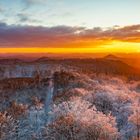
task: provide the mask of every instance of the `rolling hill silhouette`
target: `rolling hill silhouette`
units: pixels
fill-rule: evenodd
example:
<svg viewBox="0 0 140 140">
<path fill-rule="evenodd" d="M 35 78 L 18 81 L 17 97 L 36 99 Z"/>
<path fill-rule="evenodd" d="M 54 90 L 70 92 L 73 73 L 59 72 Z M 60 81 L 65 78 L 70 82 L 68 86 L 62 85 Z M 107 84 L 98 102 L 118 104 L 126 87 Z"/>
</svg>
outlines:
<svg viewBox="0 0 140 140">
<path fill-rule="evenodd" d="M 110 54 L 106 56 L 105 55 L 104 59 L 113 60 L 119 60 L 122 59 L 114 55 Z"/>
<path fill-rule="evenodd" d="M 34 61 L 30 62 L 33 65 L 37 63 L 38 64 L 50 64 L 50 66 L 54 64 L 60 64 L 64 66 L 71 65 L 69 66 L 75 67 L 79 70 L 85 72 L 101 74 L 101 73 L 109 75 L 117 75 L 130 77 L 136 79 L 140 79 L 140 70 L 131 66 L 124 62 L 120 60 L 120 58 L 113 55 L 109 55 L 103 58 L 93 59 L 56 59 L 45 57 L 40 58 Z M 22 64 L 22 63 L 26 64 L 27 63 L 29 64 L 29 62 L 21 61 L 23 60 L 17 59 L 1 59 L 0 62 L 0 64 L 4 64 L 9 65 L 14 64 L 14 65 L 18 64 Z"/>
</svg>

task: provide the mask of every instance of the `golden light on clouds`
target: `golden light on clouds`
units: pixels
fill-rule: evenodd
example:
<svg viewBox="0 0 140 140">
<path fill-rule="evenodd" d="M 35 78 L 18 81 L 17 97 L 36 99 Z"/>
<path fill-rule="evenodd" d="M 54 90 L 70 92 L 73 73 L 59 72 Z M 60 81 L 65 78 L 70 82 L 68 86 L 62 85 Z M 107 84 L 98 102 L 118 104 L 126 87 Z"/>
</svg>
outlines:
<svg viewBox="0 0 140 140">
<path fill-rule="evenodd" d="M 0 53 L 109 53 L 107 52 L 112 53 L 131 53 L 140 52 L 140 43 L 135 43 L 115 41 L 110 41 L 110 43 L 106 44 L 106 43 L 103 45 L 104 44 L 94 47 L 95 44 L 93 44 L 93 48 L 90 43 L 90 46 L 82 47 L 81 49 L 80 47 L 76 48 L 77 47 L 71 47 L 71 48 L 66 46 L 62 48 L 47 48 L 41 47 L 35 48 L 31 47 L 33 48 L 0 48 Z"/>
<path fill-rule="evenodd" d="M 61 26 L 51 27 L 29 26 L 13 26 L 5 24 L 1 24 L 0 27 L 0 53 L 135 53 L 140 52 L 140 25 L 135 25 L 113 28 L 105 28 L 97 27 L 91 28 L 81 27 Z"/>
</svg>

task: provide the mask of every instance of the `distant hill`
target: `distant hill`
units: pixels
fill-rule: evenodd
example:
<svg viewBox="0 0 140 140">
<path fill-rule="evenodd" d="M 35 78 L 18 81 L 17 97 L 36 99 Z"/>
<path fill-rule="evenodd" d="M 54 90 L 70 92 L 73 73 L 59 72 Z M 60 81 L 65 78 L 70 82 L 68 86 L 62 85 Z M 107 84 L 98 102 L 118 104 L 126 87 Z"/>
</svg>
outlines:
<svg viewBox="0 0 140 140">
<path fill-rule="evenodd" d="M 80 70 L 84 72 L 88 72 L 90 73 L 94 72 L 100 74 L 100 73 L 109 74 L 107 75 L 111 74 L 124 76 L 131 77 L 136 77 L 140 78 L 140 70 L 129 65 L 123 61 L 120 60 L 122 59 L 113 55 L 107 55 L 107 56 L 103 58 L 93 59 L 50 59 L 46 57 L 41 58 L 35 61 L 35 62 L 42 63 L 56 64 L 68 65 L 76 67 Z"/>
<path fill-rule="evenodd" d="M 140 69 L 140 59 L 136 58 L 125 58 L 120 61 L 122 61 L 128 64 L 129 65 L 134 67 Z"/>
<path fill-rule="evenodd" d="M 10 65 L 23 63 L 25 61 L 18 59 L 15 58 L 11 59 L 0 59 L 0 64 L 3 65 Z"/>
<path fill-rule="evenodd" d="M 100 73 L 109 74 L 107 75 L 111 74 L 124 76 L 140 78 L 140 70 L 132 67 L 132 66 L 129 65 L 119 60 L 115 60 L 103 58 L 101 59 L 81 59 L 69 60 L 66 62 L 65 63 L 72 65 L 73 65 L 80 68 L 82 71 L 91 72 Z M 112 57 L 108 57 L 110 58 L 114 58 L 114 56 L 110 56 Z"/>
<path fill-rule="evenodd" d="M 105 55 L 104 59 L 113 60 L 119 60 L 122 59 L 114 55 L 110 54 L 106 56 Z"/>
<path fill-rule="evenodd" d="M 45 62 L 49 60 L 51 60 L 51 58 L 47 57 L 43 57 L 39 58 L 33 62 Z"/>
<path fill-rule="evenodd" d="M 127 58 L 123 57 L 125 58 L 121 57 L 118 57 L 114 55 L 110 54 L 106 56 L 105 55 L 104 59 L 111 60 L 119 60 L 131 66 L 136 68 L 137 70 L 137 68 L 140 69 L 140 62 L 138 58 Z"/>
<path fill-rule="evenodd" d="M 12 65 L 28 63 L 29 64 L 35 65 L 36 63 L 39 64 L 43 63 L 44 64 L 50 64 L 50 66 L 54 64 L 60 64 L 66 66 L 68 65 L 77 68 L 77 70 L 84 72 L 91 73 L 95 72 L 93 73 L 101 74 L 101 73 L 109 75 L 117 75 L 131 77 L 134 79 L 140 79 L 140 69 L 132 67 L 132 66 L 128 64 L 123 61 L 120 60 L 122 59 L 113 55 L 109 55 L 103 58 L 93 59 L 54 59 L 46 57 L 42 57 L 36 60 L 29 63 L 19 59 L 0 59 L 0 65 L 4 64 L 5 65 Z"/>
</svg>

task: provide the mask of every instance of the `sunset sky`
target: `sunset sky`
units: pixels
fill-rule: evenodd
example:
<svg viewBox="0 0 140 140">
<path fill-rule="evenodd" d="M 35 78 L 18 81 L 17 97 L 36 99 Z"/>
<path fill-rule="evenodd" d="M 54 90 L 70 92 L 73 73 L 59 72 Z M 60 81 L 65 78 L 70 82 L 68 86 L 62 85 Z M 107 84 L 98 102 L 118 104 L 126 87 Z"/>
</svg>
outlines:
<svg viewBox="0 0 140 140">
<path fill-rule="evenodd" d="M 0 53 L 41 53 L 106 53 L 139 53 L 140 51 L 140 0 L 0 0 Z"/>
</svg>

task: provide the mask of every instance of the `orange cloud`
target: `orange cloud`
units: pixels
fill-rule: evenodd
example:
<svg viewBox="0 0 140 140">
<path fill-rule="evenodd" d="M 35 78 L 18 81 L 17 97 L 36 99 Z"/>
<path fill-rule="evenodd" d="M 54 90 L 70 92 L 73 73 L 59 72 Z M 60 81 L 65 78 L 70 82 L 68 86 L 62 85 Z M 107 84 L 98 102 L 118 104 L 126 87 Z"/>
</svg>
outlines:
<svg viewBox="0 0 140 140">
<path fill-rule="evenodd" d="M 125 27 L 112 28 L 104 30 L 105 29 L 99 28 L 87 29 L 83 27 L 73 27 L 65 26 L 47 27 L 25 26 L 21 26 L 9 25 L 2 23 L 0 23 L 0 53 L 41 53 L 45 52 L 58 53 L 73 53 L 77 52 L 81 53 L 98 52 L 121 52 L 119 51 L 126 52 L 139 52 L 140 50 L 140 25 L 127 26 Z"/>
</svg>

